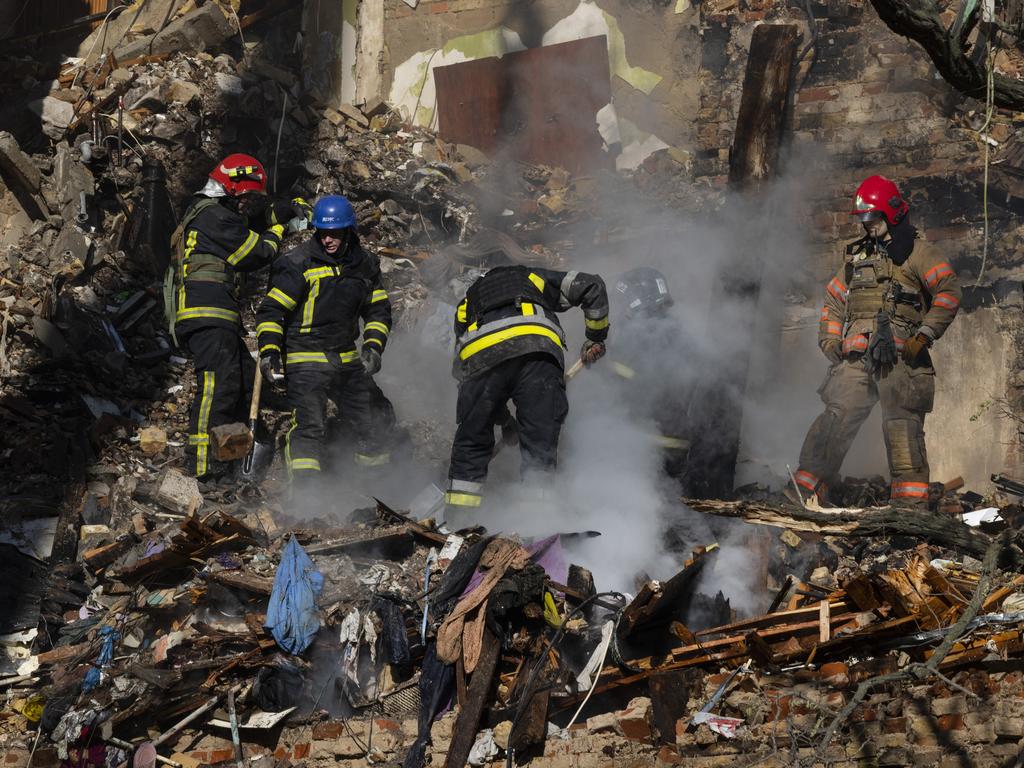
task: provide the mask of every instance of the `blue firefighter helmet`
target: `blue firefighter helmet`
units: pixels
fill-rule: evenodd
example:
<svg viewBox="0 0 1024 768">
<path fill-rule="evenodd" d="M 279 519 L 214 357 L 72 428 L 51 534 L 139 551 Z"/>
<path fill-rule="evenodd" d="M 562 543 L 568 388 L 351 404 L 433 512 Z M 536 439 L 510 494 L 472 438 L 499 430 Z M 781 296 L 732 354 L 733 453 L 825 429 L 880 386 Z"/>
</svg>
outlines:
<svg viewBox="0 0 1024 768">
<path fill-rule="evenodd" d="M 312 223 L 314 228 L 321 230 L 337 230 L 356 226 L 356 216 L 353 207 L 345 197 L 340 195 L 328 195 L 317 200 L 314 206 Z"/>
</svg>

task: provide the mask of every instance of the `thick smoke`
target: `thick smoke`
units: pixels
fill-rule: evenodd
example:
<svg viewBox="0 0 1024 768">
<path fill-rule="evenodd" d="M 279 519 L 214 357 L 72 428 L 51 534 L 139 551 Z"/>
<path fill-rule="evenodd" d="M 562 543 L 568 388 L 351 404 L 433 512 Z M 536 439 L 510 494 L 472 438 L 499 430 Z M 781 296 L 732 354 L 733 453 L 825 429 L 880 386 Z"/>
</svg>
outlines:
<svg viewBox="0 0 1024 768">
<path fill-rule="evenodd" d="M 648 323 L 627 322 L 617 301 L 613 301 L 608 356 L 568 384 L 570 412 L 562 433 L 558 474 L 543 481 L 520 482 L 518 448 L 505 448 L 492 461 L 479 522 L 489 528 L 534 537 L 560 532 L 600 531 L 599 538 L 575 538 L 568 545 L 571 560 L 592 569 L 599 589 L 635 590 L 637 576 L 666 579 L 678 571 L 693 545 L 721 544 L 718 566 L 705 577 L 704 592 L 723 591 L 737 610 L 748 612 L 764 607 L 764 585 L 757 582 L 746 551 L 751 528 L 707 519 L 682 505 L 680 483 L 665 472 L 665 453 L 656 440 L 664 425 L 665 409 L 677 411 L 682 423 L 700 416 L 707 392 L 725 388 L 745 411 L 740 479 L 754 467 L 756 479 L 779 484 L 787 463 L 795 465 L 802 437 L 820 406 L 814 392 L 826 366 L 813 344 L 818 320 L 805 309 L 810 295 L 817 304 L 820 275 L 812 274 L 808 205 L 793 203 L 812 198 L 808 176 L 794 173 L 765 186 L 756 194 L 729 196 L 711 212 L 684 216 L 630 193 L 625 183 L 615 182 L 593 217 L 606 226 L 597 246 L 594 231 L 559 231 L 559 240 L 575 241 L 563 267 L 601 274 L 613 295 L 618 276 L 636 266 L 654 266 L 666 275 L 675 303 L 667 317 Z M 395 404 L 400 422 L 411 429 L 417 452 L 384 474 L 358 481 L 341 470 L 324 504 L 365 503 L 370 492 L 397 508 L 407 508 L 432 483 L 443 490 L 458 386 L 451 375 L 453 291 L 439 288 L 417 312 L 411 328 L 394 332 L 378 382 Z M 785 409 L 769 409 L 779 376 L 794 359 L 807 371 L 798 403 L 789 400 Z M 573 309 L 561 316 L 569 338 L 567 365 L 576 358 L 583 336 L 583 313 Z M 637 369 L 643 374 L 627 382 L 614 374 L 614 364 L 643 349 Z M 816 158 L 789 158 L 787 167 L 807 170 Z M 665 534 L 671 527 L 677 544 L 670 553 Z M 732 289 L 759 283 L 759 293 Z M 734 374 L 748 358 L 747 378 Z"/>
</svg>

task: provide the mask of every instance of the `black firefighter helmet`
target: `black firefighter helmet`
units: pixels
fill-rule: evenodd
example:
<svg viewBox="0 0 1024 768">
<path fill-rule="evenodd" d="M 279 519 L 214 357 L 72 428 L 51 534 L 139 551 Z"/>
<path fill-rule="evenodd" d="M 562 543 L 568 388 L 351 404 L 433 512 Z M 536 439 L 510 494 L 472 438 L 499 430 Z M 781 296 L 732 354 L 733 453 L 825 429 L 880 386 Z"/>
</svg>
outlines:
<svg viewBox="0 0 1024 768">
<path fill-rule="evenodd" d="M 615 290 L 624 304 L 627 317 L 655 317 L 665 314 L 673 302 L 665 276 L 658 270 L 648 267 L 637 267 L 623 274 L 616 283 Z"/>
</svg>

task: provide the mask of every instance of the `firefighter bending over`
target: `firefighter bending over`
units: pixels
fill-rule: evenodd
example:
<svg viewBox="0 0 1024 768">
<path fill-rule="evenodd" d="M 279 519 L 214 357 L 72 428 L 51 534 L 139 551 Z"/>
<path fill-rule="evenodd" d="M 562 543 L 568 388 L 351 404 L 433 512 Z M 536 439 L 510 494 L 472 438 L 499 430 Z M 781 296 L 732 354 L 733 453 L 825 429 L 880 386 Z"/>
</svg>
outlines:
<svg viewBox="0 0 1024 768">
<path fill-rule="evenodd" d="M 183 217 L 181 229 L 181 257 L 176 267 L 175 284 L 174 331 L 177 341 L 193 355 L 196 377 L 196 394 L 190 410 L 188 446 L 186 450 L 187 469 L 203 480 L 225 475 L 230 467 L 211 460 L 209 430 L 218 425 L 246 420 L 256 366 L 243 340 L 236 275 L 261 268 L 275 258 L 286 227 L 309 217 L 309 205 L 300 198 L 266 205 L 267 175 L 259 160 L 246 154 L 234 154 L 224 158 L 210 174 L 206 186 L 196 195 Z"/>
<path fill-rule="evenodd" d="M 813 423 L 803 443 L 796 479 L 804 492 L 816 493 L 821 502 L 828 502 L 828 484 L 836 481 L 844 459 L 858 431 L 876 403 L 881 401 L 884 437 L 891 475 L 891 500 L 893 504 L 922 505 L 927 504 L 929 475 L 924 432 L 925 415 L 933 409 L 935 373 L 928 350 L 954 320 L 962 293 L 953 267 L 921 242 L 909 220 L 909 207 L 892 180 L 872 175 L 857 188 L 852 215 L 858 216 L 867 234 L 847 247 L 844 263 L 828 285 L 819 328 L 819 346 L 832 365 L 819 392 L 827 408 Z"/>
<path fill-rule="evenodd" d="M 371 377 L 379 371 L 391 326 L 391 304 L 382 283 L 378 258 L 364 250 L 357 239 L 355 213 L 349 201 L 340 195 L 327 195 L 316 202 L 313 211 L 314 238 L 284 254 L 274 263 L 268 292 L 257 311 L 257 331 L 261 372 L 273 385 L 283 381 L 292 418 L 286 441 L 286 465 L 294 487 L 311 488 L 321 476 L 325 456 L 327 399 L 335 401 L 342 421 L 352 430 L 356 440 L 355 462 L 363 466 L 379 466 L 390 462 L 390 451 L 396 438 L 395 417 L 392 405 Z M 362 320 L 362 349 L 355 349 Z"/>
<path fill-rule="evenodd" d="M 580 306 L 585 314 L 586 334 L 580 357 L 587 366 L 604 356 L 608 325 L 608 296 L 601 277 L 574 271 L 562 272 L 518 266 L 503 266 L 492 269 L 471 285 L 464 300 L 457 307 L 455 321 L 456 349 L 455 374 L 460 381 L 457 404 L 457 428 L 452 447 L 446 503 L 446 522 L 456 528 L 468 523 L 482 499 L 482 487 L 495 446 L 494 426 L 501 425 L 505 439 L 517 431 L 525 480 L 534 472 L 547 472 L 555 468 L 560 430 L 568 411 L 564 377 L 565 336 L 556 313 Z M 514 422 L 506 405 L 510 399 L 516 407 Z"/>
</svg>

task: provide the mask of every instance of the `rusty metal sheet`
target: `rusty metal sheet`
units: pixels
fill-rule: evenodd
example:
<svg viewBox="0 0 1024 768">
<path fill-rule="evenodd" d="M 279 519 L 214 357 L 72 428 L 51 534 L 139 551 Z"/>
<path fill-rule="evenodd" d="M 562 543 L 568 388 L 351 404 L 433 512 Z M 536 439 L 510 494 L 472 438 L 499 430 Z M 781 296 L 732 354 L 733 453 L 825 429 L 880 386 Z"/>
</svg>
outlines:
<svg viewBox="0 0 1024 768">
<path fill-rule="evenodd" d="M 602 148 L 602 140 L 597 128 L 596 113 L 610 101 L 611 96 L 606 37 L 600 36 L 508 54 L 500 58 L 490 58 L 435 68 L 439 133 L 446 141 L 469 144 L 489 153 L 506 149 L 514 159 L 563 167 L 574 173 L 611 165 L 611 160 Z"/>
</svg>

